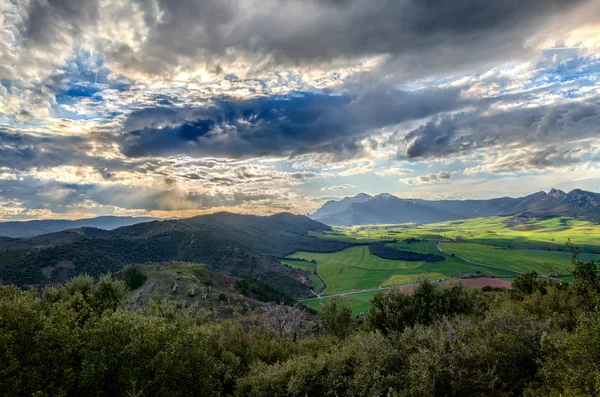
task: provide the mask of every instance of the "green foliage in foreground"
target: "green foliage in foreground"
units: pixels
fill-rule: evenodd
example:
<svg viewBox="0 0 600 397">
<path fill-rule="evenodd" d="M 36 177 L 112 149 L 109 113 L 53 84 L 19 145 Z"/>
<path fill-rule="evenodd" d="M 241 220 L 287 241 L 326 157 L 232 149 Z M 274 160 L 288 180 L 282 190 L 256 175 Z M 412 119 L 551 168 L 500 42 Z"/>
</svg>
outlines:
<svg viewBox="0 0 600 397">
<path fill-rule="evenodd" d="M 600 280 L 597 263 L 574 261 L 573 284 L 558 283 L 525 275 L 516 283 L 524 288 L 514 291 L 467 291 L 458 286 L 446 287 L 424 280 L 409 297 L 395 291 L 373 297 L 373 310 L 366 322 L 350 319 L 348 306 L 338 299 L 330 298 L 319 319 L 294 307 L 276 305 L 258 317 L 215 323 L 203 311 L 181 305 L 153 304 L 142 310 L 124 311 L 123 304 L 126 291 L 124 282 L 105 275 L 95 285 L 90 277 L 80 276 L 63 285 L 47 288 L 40 294 L 8 286 L 0 287 L 0 395 L 5 396 L 425 396 L 589 396 L 600 395 Z"/>
</svg>

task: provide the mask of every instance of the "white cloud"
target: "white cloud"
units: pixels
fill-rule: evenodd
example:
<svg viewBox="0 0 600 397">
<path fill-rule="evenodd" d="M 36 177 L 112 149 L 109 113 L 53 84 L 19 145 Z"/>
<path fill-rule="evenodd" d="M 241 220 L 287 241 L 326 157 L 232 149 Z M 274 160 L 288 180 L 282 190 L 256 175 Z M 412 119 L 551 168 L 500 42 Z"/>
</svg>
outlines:
<svg viewBox="0 0 600 397">
<path fill-rule="evenodd" d="M 330 186 L 321 188 L 320 190 L 323 191 L 332 191 L 345 189 L 354 188 L 355 186 L 351 184 L 341 184 L 343 185 Z"/>
<path fill-rule="evenodd" d="M 407 185 L 419 185 L 435 183 L 444 182 L 449 180 L 452 178 L 452 174 L 450 172 L 442 171 L 441 172 L 422 175 L 412 178 L 402 178 L 398 180 Z"/>
</svg>

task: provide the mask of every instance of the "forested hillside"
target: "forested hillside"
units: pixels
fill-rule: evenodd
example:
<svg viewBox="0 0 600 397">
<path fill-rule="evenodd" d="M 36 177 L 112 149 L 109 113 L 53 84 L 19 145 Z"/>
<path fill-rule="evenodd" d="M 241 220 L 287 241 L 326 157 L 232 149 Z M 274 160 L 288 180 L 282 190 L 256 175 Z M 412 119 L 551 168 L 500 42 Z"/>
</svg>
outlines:
<svg viewBox="0 0 600 397">
<path fill-rule="evenodd" d="M 203 263 L 212 271 L 234 276 L 248 274 L 295 298 L 310 296 L 310 283 L 305 272 L 281 265 L 276 259 L 302 249 L 320 252 L 332 252 L 348 247 L 350 243 L 324 240 L 309 236 L 307 232 L 329 230 L 326 226 L 302 216 L 283 214 L 266 217 L 220 213 L 180 220 L 146 222 L 105 232 L 82 234 L 69 231 L 27 239 L 11 239 L 3 242 L 0 246 L 12 248 L 0 250 L 0 282 L 21 285 L 36 285 L 62 281 L 81 273 L 87 273 L 94 276 L 109 272 L 117 272 L 127 264 L 177 261 Z M 53 246 L 39 248 L 41 242 Z M 64 243 L 68 236 L 73 241 Z"/>
</svg>

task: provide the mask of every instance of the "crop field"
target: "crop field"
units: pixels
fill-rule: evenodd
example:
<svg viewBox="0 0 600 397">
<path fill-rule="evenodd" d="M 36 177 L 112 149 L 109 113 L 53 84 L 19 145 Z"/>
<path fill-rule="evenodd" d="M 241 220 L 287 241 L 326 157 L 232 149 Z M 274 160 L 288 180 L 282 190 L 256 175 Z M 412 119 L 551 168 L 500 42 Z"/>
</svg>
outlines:
<svg viewBox="0 0 600 397">
<path fill-rule="evenodd" d="M 475 262 L 523 272 L 527 272 L 533 270 L 541 274 L 568 274 L 571 267 L 571 255 L 569 252 L 522 249 L 513 249 L 474 243 L 442 243 L 441 245 L 444 252 L 457 255 Z M 600 255 L 584 254 L 580 254 L 579 258 L 582 260 L 589 260 L 600 259 Z"/>
<path fill-rule="evenodd" d="M 581 249 L 580 260 L 600 260 L 600 225 L 589 222 L 567 218 L 553 218 L 533 221 L 497 216 L 424 225 L 413 224 L 334 227 L 332 233 L 325 234 L 315 233 L 318 238 L 333 239 L 364 244 L 333 253 L 296 252 L 287 258 L 301 258 L 309 262 L 283 260 L 282 262 L 314 272 L 315 265 L 309 261 L 316 261 L 316 268 L 328 287 L 322 292 L 323 298 L 304 302 L 312 307 L 326 301 L 328 295 L 345 294 L 355 311 L 365 311 L 367 306 L 363 298 L 374 292 L 343 294 L 349 291 L 358 291 L 412 284 L 424 277 L 433 280 L 447 279 L 467 273 L 495 276 L 510 281 L 507 277 L 515 277 L 522 272 L 534 270 L 542 275 L 559 274 L 561 279 L 570 281 L 571 255 L 565 244 L 569 239 Z M 439 240 L 445 260 L 437 262 L 414 262 L 383 259 L 371 254 L 366 244 L 384 240 L 388 248 L 439 255 L 438 247 Z M 323 283 L 313 274 L 313 281 L 318 294 Z M 497 284 L 507 285 L 504 281 Z"/>
<path fill-rule="evenodd" d="M 333 253 L 296 252 L 288 257 L 317 261 L 318 272 L 328 285 L 325 294 L 332 294 L 359 289 L 376 288 L 394 273 L 399 272 L 411 273 L 423 265 L 423 262 L 411 262 L 387 260 L 371 255 L 367 246 L 357 246 Z"/>
<path fill-rule="evenodd" d="M 334 228 L 336 234 L 330 235 L 319 234 L 319 237 L 351 241 L 367 242 L 396 239 L 403 240 L 410 237 L 424 239 L 451 238 L 449 239 L 463 238 L 471 242 L 507 246 L 515 248 L 566 250 L 565 245 L 567 239 L 571 239 L 583 252 L 593 252 L 600 253 L 600 225 L 591 222 L 561 217 L 533 221 L 519 222 L 510 217 L 493 216 L 489 217 L 445 222 L 423 225 L 406 224 L 402 225 L 386 225 L 339 227 Z"/>
<path fill-rule="evenodd" d="M 448 278 L 444 274 L 436 272 L 432 272 L 434 273 L 418 274 L 394 275 L 387 280 L 383 283 L 383 287 L 389 287 L 408 284 L 415 283 L 422 279 L 435 280 L 440 280 Z"/>
<path fill-rule="evenodd" d="M 348 302 L 352 309 L 352 313 L 354 317 L 358 315 L 362 312 L 366 314 L 370 305 L 369 306 L 369 302 L 373 296 L 377 293 L 381 293 L 386 291 L 373 291 L 369 292 L 365 292 L 361 293 L 349 294 L 344 297 Z M 303 302 L 303 304 L 313 309 L 318 310 L 322 304 L 326 304 L 326 303 L 330 298 L 325 297 L 323 298 L 317 298 L 309 300 Z"/>
<path fill-rule="evenodd" d="M 371 254 L 367 246 L 357 246 L 333 253 L 296 252 L 288 257 L 304 259 L 310 262 L 286 260 L 281 262 L 294 266 L 314 266 L 310 261 L 316 261 L 319 273 L 328 286 L 323 294 L 330 295 L 348 291 L 377 288 L 393 276 L 405 276 L 408 284 L 417 278 L 426 274 L 442 274 L 442 278 L 455 277 L 461 273 L 469 272 L 496 275 L 502 275 L 507 273 L 496 269 L 492 269 L 470 264 L 457 258 L 447 255 L 446 260 L 438 262 L 417 262 L 383 259 Z M 431 253 L 430 246 L 427 250 L 417 251 L 424 253 Z M 304 269 L 312 271 L 312 267 L 303 267 Z M 431 243 L 435 249 L 435 241 Z M 394 243 L 389 245 L 394 248 Z M 399 285 L 397 280 L 394 285 Z"/>
</svg>

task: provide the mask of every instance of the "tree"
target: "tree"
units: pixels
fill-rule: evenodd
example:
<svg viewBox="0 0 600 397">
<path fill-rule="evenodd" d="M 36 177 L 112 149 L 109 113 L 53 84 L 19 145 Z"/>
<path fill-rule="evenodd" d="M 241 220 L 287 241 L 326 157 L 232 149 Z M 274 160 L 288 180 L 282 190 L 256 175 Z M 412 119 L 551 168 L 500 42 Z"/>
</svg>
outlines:
<svg viewBox="0 0 600 397">
<path fill-rule="evenodd" d="M 123 305 L 126 299 L 127 293 L 127 287 L 124 281 L 113 278 L 111 275 L 107 274 L 100 277 L 100 279 L 94 288 L 93 297 L 94 295 L 94 307 L 101 313 L 107 310 L 115 310 Z"/>
<path fill-rule="evenodd" d="M 142 286 L 147 279 L 148 278 L 146 274 L 140 265 L 132 265 L 125 270 L 124 274 L 125 278 L 125 282 L 129 290 L 134 290 Z"/>
<path fill-rule="evenodd" d="M 264 324 L 277 336 L 281 338 L 290 337 L 294 340 L 296 340 L 298 336 L 305 318 L 305 314 L 304 311 L 294 306 L 288 306 L 282 303 L 269 306 L 263 316 Z"/>
<path fill-rule="evenodd" d="M 321 306 L 319 314 L 320 325 L 324 332 L 333 335 L 338 338 L 343 339 L 347 337 L 351 330 L 352 324 L 352 310 L 346 299 L 339 297 L 331 297 L 326 304 Z"/>
<path fill-rule="evenodd" d="M 393 289 L 384 294 L 377 294 L 372 298 L 368 318 L 368 322 L 371 327 L 387 333 L 401 331 L 407 327 L 419 324 L 427 325 L 440 318 L 457 314 L 470 314 L 476 309 L 476 300 L 473 293 L 465 289 L 462 285 L 444 286 L 434 283 L 428 280 L 422 280 L 411 295 L 399 289 Z"/>
<path fill-rule="evenodd" d="M 598 296 L 600 293 L 600 275 L 598 269 L 599 262 L 595 261 L 581 261 L 577 259 L 578 255 L 580 251 L 569 239 L 566 245 L 571 249 L 572 255 L 572 262 L 574 266 L 571 272 L 574 279 L 574 291 L 579 300 L 586 308 L 590 310 L 594 308 L 598 305 Z"/>
<path fill-rule="evenodd" d="M 529 294 L 533 293 L 538 288 L 537 279 L 538 275 L 536 271 L 532 271 L 519 275 L 514 281 L 512 286 L 516 290 L 522 293 Z"/>
</svg>

